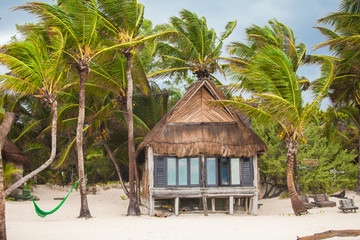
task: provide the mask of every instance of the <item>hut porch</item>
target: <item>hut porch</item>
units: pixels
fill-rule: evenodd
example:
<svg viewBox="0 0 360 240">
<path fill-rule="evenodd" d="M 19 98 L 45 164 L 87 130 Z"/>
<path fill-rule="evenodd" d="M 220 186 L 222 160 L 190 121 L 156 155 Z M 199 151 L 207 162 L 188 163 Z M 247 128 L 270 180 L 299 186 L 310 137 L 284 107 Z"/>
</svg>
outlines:
<svg viewBox="0 0 360 240">
<path fill-rule="evenodd" d="M 181 212 L 180 203 L 181 199 L 199 199 L 199 204 L 198 208 L 193 210 L 187 208 L 186 211 L 193 212 L 204 212 L 204 216 L 209 213 L 227 213 L 231 215 L 234 214 L 234 205 L 240 206 L 240 200 L 243 199 L 244 201 L 243 205 L 244 209 L 249 214 L 257 215 L 257 190 L 253 187 L 213 187 L 211 188 L 184 188 L 180 189 L 158 188 L 151 189 L 151 196 L 148 203 L 149 211 L 149 215 L 153 216 L 155 213 L 155 201 L 159 199 L 173 199 L 173 207 L 175 215 L 178 216 Z M 215 199 L 224 199 L 224 210 L 216 210 L 217 204 L 215 204 Z M 210 212 L 208 208 L 209 204 L 211 207 Z"/>
</svg>

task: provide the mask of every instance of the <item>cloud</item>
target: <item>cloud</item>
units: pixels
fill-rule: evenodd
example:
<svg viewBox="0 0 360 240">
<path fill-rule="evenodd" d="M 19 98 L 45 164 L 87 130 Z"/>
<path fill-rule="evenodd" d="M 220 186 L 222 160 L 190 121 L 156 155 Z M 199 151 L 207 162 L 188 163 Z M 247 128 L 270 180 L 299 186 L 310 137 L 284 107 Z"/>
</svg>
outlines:
<svg viewBox="0 0 360 240">
<path fill-rule="evenodd" d="M 1 17 L 0 24 L 0 45 L 4 44 L 10 41 L 11 37 L 15 35 L 16 35 L 17 31 L 16 29 L 16 25 L 20 25 L 31 22 L 36 22 L 37 20 L 35 17 L 23 11 L 14 11 L 10 10 L 11 7 L 18 6 L 25 4 L 28 0 L 1 0 L 0 17 Z M 39 0 L 43 2 L 53 3 L 53 1 L 51 0 Z"/>
</svg>

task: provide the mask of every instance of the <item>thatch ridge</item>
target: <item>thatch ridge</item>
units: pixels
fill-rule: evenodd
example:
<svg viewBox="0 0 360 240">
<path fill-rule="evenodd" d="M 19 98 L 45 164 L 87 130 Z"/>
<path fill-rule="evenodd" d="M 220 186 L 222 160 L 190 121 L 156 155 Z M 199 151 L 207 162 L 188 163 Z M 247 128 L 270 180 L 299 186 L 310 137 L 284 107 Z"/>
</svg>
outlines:
<svg viewBox="0 0 360 240">
<path fill-rule="evenodd" d="M 28 157 L 12 142 L 10 140 L 6 139 L 3 147 L 2 154 L 3 158 L 7 164 L 8 163 L 22 164 L 25 168 L 29 168 L 30 166 L 30 161 Z"/>
<path fill-rule="evenodd" d="M 231 156 L 252 156 L 260 152 L 265 152 L 267 148 L 266 144 L 241 120 L 237 113 L 231 107 L 225 106 L 213 106 L 215 107 L 224 108 L 231 118 L 233 118 L 233 122 L 219 122 L 175 123 L 169 122 L 174 114 L 184 108 L 191 99 L 201 88 L 205 88 L 213 96 L 215 100 L 221 100 L 226 99 L 222 92 L 218 89 L 212 81 L 205 79 L 193 84 L 179 101 L 155 126 L 147 135 L 139 146 L 139 151 L 147 145 L 151 146 L 156 154 L 165 155 L 174 155 L 180 157 L 197 155 L 202 154 L 220 156 L 226 157 Z"/>
</svg>

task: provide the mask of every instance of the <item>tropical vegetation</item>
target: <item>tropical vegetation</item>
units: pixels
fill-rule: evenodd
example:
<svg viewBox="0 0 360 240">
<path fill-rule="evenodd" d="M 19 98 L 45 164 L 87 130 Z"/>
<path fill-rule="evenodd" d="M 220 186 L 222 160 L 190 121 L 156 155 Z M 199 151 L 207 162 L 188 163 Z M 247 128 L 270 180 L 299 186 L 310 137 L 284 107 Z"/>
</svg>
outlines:
<svg viewBox="0 0 360 240">
<path fill-rule="evenodd" d="M 350 0 L 342 1 L 340 11 L 318 20 L 323 24 L 329 24 L 333 29 L 316 26 L 328 39 L 313 48 L 328 47 L 334 56 L 308 55 L 306 45 L 297 41 L 294 32 L 285 24 L 271 18 L 266 26 L 253 25 L 246 28 L 247 42 L 236 41 L 227 46 L 229 56 L 224 56 L 224 42 L 236 28 L 236 21 L 227 23 L 224 32 L 219 34 L 209 27 L 206 18 L 186 9 L 170 19 L 170 23 L 152 27 L 151 21 L 144 19 L 144 6 L 135 0 L 59 0 L 54 4 L 31 2 L 13 9 L 24 10 L 38 17 L 40 22 L 17 27 L 22 35 L 21 39 L 14 38 L 0 49 L 0 63 L 9 70 L 0 76 L 0 121 L 10 126 L 8 114 L 16 113 L 8 134 L 3 127 L 0 132 L 0 145 L 6 136 L 31 159 L 32 167 L 25 170 L 25 177 L 14 183 L 6 176 L 6 189 L 3 189 L 4 173 L 3 164 L 0 164 L 0 198 L 4 198 L 13 190 L 36 175 L 38 183 L 68 184 L 80 180 L 81 204 L 79 217 L 91 218 L 86 193 L 86 185 L 110 181 L 120 181 L 124 189 L 128 189 L 129 204 L 128 215 L 139 215 L 142 163 L 136 161 L 136 147 L 147 133 L 176 103 L 185 89 L 195 81 L 207 78 L 222 86 L 221 75 L 226 77 L 230 85 L 221 87 L 228 99 L 220 104 L 228 104 L 248 115 L 253 120 L 253 128 L 267 144 L 270 150 L 259 159 L 264 197 L 277 196 L 288 190 L 295 214 L 306 213 L 305 208 L 297 195 L 301 193 L 334 192 L 341 189 L 360 190 L 359 146 L 360 133 L 359 60 L 359 10 L 358 1 Z M 299 74 L 299 69 L 306 64 L 314 64 L 320 67 L 321 77 L 311 81 Z M 304 158 L 317 158 L 320 166 L 298 171 Z M 320 109 L 321 101 L 329 96 L 335 105 L 325 110 Z M 310 90 L 313 95 L 312 102 L 305 102 L 304 97 Z M 331 169 L 345 172 L 334 180 Z M 4 209 L 0 207 L 0 223 L 5 223 Z M 5 225 L 1 225 L 2 233 L 5 237 Z"/>
</svg>

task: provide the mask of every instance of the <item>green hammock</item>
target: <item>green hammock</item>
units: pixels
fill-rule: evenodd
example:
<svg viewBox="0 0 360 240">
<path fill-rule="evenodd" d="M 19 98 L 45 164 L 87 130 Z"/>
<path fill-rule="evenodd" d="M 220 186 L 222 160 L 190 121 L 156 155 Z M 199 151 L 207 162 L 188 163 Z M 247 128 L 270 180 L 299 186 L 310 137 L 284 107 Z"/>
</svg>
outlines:
<svg viewBox="0 0 360 240">
<path fill-rule="evenodd" d="M 26 187 L 29 193 L 35 208 L 37 215 L 43 218 L 50 214 L 54 213 L 55 212 L 61 207 L 72 191 L 75 188 L 79 181 L 78 180 L 70 191 L 62 201 L 59 205 L 52 210 L 48 212 L 46 212 L 40 209 L 37 204 L 36 204 L 34 200 L 26 183 L 25 184 Z"/>
</svg>

